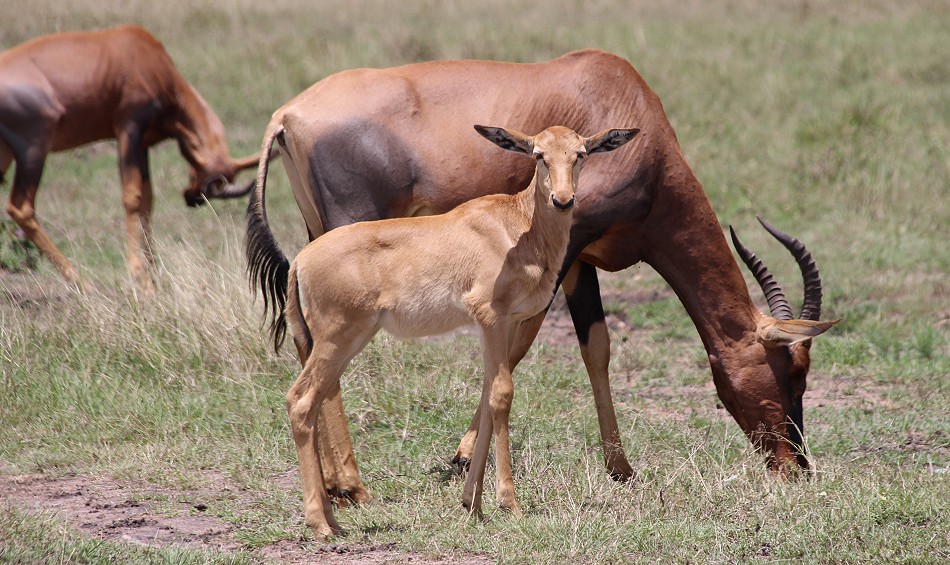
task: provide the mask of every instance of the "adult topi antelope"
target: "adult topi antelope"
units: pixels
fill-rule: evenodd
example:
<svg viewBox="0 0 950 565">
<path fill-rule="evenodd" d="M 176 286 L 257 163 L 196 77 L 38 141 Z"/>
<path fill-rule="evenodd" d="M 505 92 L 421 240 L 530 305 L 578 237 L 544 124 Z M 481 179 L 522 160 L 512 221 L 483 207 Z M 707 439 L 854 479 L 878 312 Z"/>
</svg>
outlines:
<svg viewBox="0 0 950 565">
<path fill-rule="evenodd" d="M 831 325 L 820 321 L 821 282 L 813 262 L 804 273 L 807 319 L 783 320 L 760 313 L 753 300 L 704 191 L 685 159 L 658 97 L 625 59 L 602 51 L 584 49 L 544 63 L 520 64 L 484 61 L 438 61 L 384 69 L 358 69 L 338 73 L 318 82 L 275 112 L 264 136 L 264 151 L 278 143 L 295 198 L 311 238 L 357 221 L 444 212 L 471 198 L 494 193 L 512 193 L 524 186 L 532 173 L 529 165 L 513 156 L 497 156 L 462 132 L 469 123 L 504 123 L 533 132 L 555 122 L 577 131 L 599 131 L 618 123 L 637 124 L 643 132 L 633 141 L 637 148 L 603 157 L 587 166 L 575 208 L 570 240 L 560 276 L 593 389 L 607 469 L 618 480 L 634 473 L 623 452 L 608 381 L 609 344 L 596 269 L 619 271 L 644 260 L 669 283 L 686 308 L 705 346 L 719 397 L 751 441 L 766 452 L 772 469 L 809 466 L 799 434 L 803 426 L 801 407 L 809 365 L 810 339 Z M 248 211 L 248 266 L 252 283 L 260 286 L 275 315 L 283 306 L 288 263 L 273 241 L 257 236 L 267 221 L 260 195 L 253 191 Z M 344 435 L 328 458 L 337 464 L 326 478 L 340 492 L 364 496 Z M 513 368 L 526 352 L 543 320 L 543 313 L 522 324 L 510 361 Z M 477 417 L 455 453 L 457 462 L 470 459 L 477 433 Z M 343 408 L 335 398 L 320 415 L 337 419 Z M 266 179 L 267 162 L 258 171 L 258 192 Z"/>
<path fill-rule="evenodd" d="M 28 237 L 48 257 L 65 278 L 78 284 L 78 273 L 41 227 L 35 214 L 35 196 L 48 153 L 114 137 L 118 143 L 119 168 L 128 234 L 128 269 L 135 280 L 145 288 L 151 290 L 152 236 L 150 219 L 152 191 L 147 150 L 167 138 L 175 138 L 192 171 L 184 196 L 189 207 L 204 203 L 204 198 L 226 198 L 243 196 L 252 188 L 253 182 L 241 187 L 232 184 L 237 171 L 258 166 L 258 155 L 236 160 L 229 156 L 223 124 L 197 91 L 181 76 L 161 43 L 146 31 L 133 25 L 93 32 L 67 32 L 40 37 L 0 53 L 0 181 L 13 161 L 17 161 L 7 211 Z"/>
<path fill-rule="evenodd" d="M 319 451 L 328 449 L 316 434 L 318 409 L 331 394 L 338 394 L 340 377 L 349 362 L 381 328 L 398 337 L 416 337 L 441 333 L 472 322 L 480 331 L 485 369 L 478 437 L 461 502 L 472 512 L 480 516 L 482 488 L 490 437 L 494 434 L 498 502 L 501 507 L 520 515 L 511 474 L 507 422 L 513 395 L 509 356 L 519 323 L 543 311 L 551 301 L 568 242 L 577 178 L 586 156 L 619 148 L 636 135 L 637 129 L 610 129 L 586 138 L 565 127 L 553 126 L 532 137 L 510 129 L 475 126 L 479 133 L 504 149 L 536 157 L 536 172 L 526 189 L 514 195 L 489 195 L 465 203 L 442 215 L 366 222 L 345 226 L 319 237 L 298 254 L 290 268 L 286 320 L 304 368 L 287 394 L 287 406 L 299 462 L 307 523 L 320 538 L 339 531 L 328 500 Z"/>
</svg>

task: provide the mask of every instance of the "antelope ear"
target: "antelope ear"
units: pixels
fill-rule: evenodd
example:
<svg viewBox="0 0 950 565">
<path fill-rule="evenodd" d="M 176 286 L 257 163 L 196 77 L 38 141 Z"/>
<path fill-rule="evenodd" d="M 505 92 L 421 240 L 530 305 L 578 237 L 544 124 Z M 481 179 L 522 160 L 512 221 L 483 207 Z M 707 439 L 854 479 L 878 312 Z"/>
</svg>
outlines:
<svg viewBox="0 0 950 565">
<path fill-rule="evenodd" d="M 474 127 L 477 132 L 484 137 L 502 148 L 510 151 L 532 155 L 534 148 L 533 139 L 529 136 L 518 131 L 497 127 L 491 127 L 476 125 Z"/>
<path fill-rule="evenodd" d="M 632 129 L 610 129 L 602 131 L 585 139 L 584 144 L 588 154 L 612 151 L 622 146 L 634 138 L 640 131 L 637 127 Z"/>
<path fill-rule="evenodd" d="M 758 324 L 756 332 L 756 337 L 758 341 L 768 348 L 787 346 L 810 339 L 823 333 L 839 322 L 840 319 L 832 321 L 790 320 L 779 320 L 764 315 L 762 319 Z"/>
</svg>

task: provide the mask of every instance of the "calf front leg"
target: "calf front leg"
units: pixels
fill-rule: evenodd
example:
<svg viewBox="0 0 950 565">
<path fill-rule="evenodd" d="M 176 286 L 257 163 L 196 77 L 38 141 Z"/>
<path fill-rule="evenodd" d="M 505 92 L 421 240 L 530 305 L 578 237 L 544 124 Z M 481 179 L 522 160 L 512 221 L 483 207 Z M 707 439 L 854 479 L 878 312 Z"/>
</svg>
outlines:
<svg viewBox="0 0 950 565">
<path fill-rule="evenodd" d="M 509 358 L 510 341 L 517 329 L 512 327 L 505 335 L 505 348 L 493 356 L 491 362 L 486 362 L 486 366 L 495 368 L 496 373 L 492 383 L 489 401 L 495 445 L 496 481 L 496 497 L 500 508 L 508 510 L 517 516 L 522 516 L 522 512 L 516 501 L 514 484 L 512 479 L 509 433 L 510 412 L 514 390 Z"/>
<path fill-rule="evenodd" d="M 513 371 L 527 353 L 536 337 L 547 313 L 547 308 L 533 317 L 518 324 L 514 333 L 508 356 L 510 370 Z M 459 473 L 467 469 L 472 456 L 478 434 L 482 409 L 484 403 L 480 401 L 468 429 L 462 438 L 452 461 Z"/>
<path fill-rule="evenodd" d="M 494 431 L 496 468 L 496 495 L 499 506 L 521 516 L 521 511 L 516 502 L 511 470 L 508 421 L 513 394 L 513 386 L 509 364 L 509 325 L 505 322 L 498 325 L 482 327 L 485 371 L 480 414 L 480 422 L 471 465 L 463 493 L 463 506 L 477 516 L 481 516 L 481 499 L 490 438 Z"/>
</svg>

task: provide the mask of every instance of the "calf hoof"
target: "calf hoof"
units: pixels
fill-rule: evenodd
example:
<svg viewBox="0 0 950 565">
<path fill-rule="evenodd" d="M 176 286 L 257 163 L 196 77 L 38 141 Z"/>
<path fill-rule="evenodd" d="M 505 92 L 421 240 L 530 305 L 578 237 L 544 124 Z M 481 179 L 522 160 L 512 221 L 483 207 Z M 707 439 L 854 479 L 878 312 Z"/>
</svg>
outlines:
<svg viewBox="0 0 950 565">
<path fill-rule="evenodd" d="M 510 512 L 514 516 L 521 519 L 524 515 L 517 503 L 512 503 L 511 505 L 501 506 L 500 508 L 505 511 Z"/>
<path fill-rule="evenodd" d="M 315 539 L 319 541 L 325 541 L 335 536 L 345 534 L 345 532 L 334 519 L 325 522 L 309 523 L 307 524 L 312 532 Z"/>
<path fill-rule="evenodd" d="M 316 541 L 326 541 L 338 535 L 341 535 L 345 533 L 342 529 L 332 527 L 324 525 L 325 526 L 313 527 L 310 528 Z"/>
</svg>

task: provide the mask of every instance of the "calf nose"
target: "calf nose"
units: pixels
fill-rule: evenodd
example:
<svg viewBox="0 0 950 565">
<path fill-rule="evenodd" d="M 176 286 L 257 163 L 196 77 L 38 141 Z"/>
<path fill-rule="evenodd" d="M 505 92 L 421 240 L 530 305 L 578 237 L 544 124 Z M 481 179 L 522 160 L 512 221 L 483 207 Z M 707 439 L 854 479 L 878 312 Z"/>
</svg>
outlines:
<svg viewBox="0 0 950 565">
<path fill-rule="evenodd" d="M 573 195 L 571 197 L 567 202 L 563 203 L 561 202 L 552 194 L 552 202 L 554 206 L 563 211 L 570 209 L 575 203 L 575 199 Z"/>
</svg>

